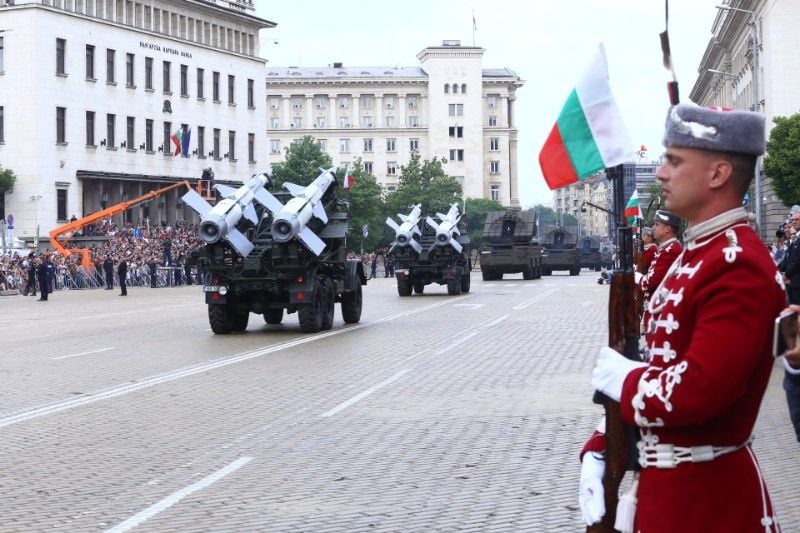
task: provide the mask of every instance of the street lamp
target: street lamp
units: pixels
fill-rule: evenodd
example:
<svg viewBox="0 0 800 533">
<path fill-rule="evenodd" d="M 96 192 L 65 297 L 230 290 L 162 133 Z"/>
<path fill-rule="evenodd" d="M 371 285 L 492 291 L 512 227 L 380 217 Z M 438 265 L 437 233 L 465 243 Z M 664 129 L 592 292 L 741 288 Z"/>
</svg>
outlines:
<svg viewBox="0 0 800 533">
<path fill-rule="evenodd" d="M 34 203 L 34 210 L 35 220 L 36 232 L 34 236 L 34 249 L 38 251 L 39 239 L 39 233 L 38 210 L 38 201 L 43 197 L 37 194 L 35 195 L 31 195 L 30 198 Z"/>
<path fill-rule="evenodd" d="M 727 6 L 714 6 L 718 9 L 727 11 L 740 12 L 749 15 L 751 29 L 752 53 L 753 57 L 752 62 L 753 108 L 753 112 L 760 112 L 760 101 L 758 87 L 758 71 L 759 67 L 758 44 L 758 39 L 756 15 L 756 11 L 749 10 Z M 755 205 L 756 217 L 759 234 L 761 234 L 762 221 L 761 218 L 761 208 L 762 198 L 761 194 L 760 157 L 756 158 L 755 179 L 755 192 L 756 200 Z M 723 74 L 729 74 L 711 70 L 713 72 Z"/>
</svg>

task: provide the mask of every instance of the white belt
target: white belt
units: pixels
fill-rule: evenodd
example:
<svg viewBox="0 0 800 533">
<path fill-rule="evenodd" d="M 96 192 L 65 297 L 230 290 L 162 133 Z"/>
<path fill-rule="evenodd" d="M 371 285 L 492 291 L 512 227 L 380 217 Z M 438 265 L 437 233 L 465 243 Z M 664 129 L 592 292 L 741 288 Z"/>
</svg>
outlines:
<svg viewBox="0 0 800 533">
<path fill-rule="evenodd" d="M 738 445 L 722 447 L 709 445 L 688 447 L 676 446 L 672 444 L 662 444 L 646 445 L 643 440 L 637 443 L 639 451 L 639 463 L 642 468 L 653 467 L 663 469 L 675 468 L 679 464 L 689 462 L 697 463 L 711 461 L 723 455 L 737 451 L 749 445 L 753 439 L 752 435 L 744 442 Z"/>
</svg>

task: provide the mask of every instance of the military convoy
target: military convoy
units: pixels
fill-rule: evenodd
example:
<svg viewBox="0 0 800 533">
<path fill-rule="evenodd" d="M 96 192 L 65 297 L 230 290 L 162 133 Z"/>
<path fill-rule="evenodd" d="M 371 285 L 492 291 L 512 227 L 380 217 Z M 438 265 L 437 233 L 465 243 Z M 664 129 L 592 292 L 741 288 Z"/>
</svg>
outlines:
<svg viewBox="0 0 800 533">
<path fill-rule="evenodd" d="M 551 275 L 553 271 L 560 271 L 567 270 L 571 276 L 579 275 L 581 268 L 581 253 L 577 246 L 577 228 L 572 228 L 557 226 L 547 226 L 542 233 L 543 258 L 542 265 L 542 274 Z"/>
<path fill-rule="evenodd" d="M 484 242 L 480 249 L 480 267 L 484 281 L 499 280 L 506 274 L 521 272 L 525 280 L 539 279 L 543 272 L 543 257 L 542 248 L 536 239 L 537 222 L 535 214 L 532 210 L 523 211 L 518 208 L 511 208 L 504 211 L 488 212 L 484 225 L 483 238 Z"/>
<path fill-rule="evenodd" d="M 437 213 L 438 222 L 428 216 L 423 223 L 420 204 L 414 206 L 408 215 L 399 214 L 402 223 L 398 224 L 388 216 L 386 222 L 395 232 L 395 238 L 388 253 L 389 257 L 395 262 L 395 272 L 398 294 L 404 297 L 413 293 L 422 294 L 426 285 L 434 283 L 447 286 L 448 295 L 470 292 L 470 240 L 468 235 L 462 235 L 458 226 L 461 217 L 457 204 L 453 204 L 447 214 Z"/>
<path fill-rule="evenodd" d="M 346 259 L 346 234 L 349 218 L 349 203 L 337 197 L 333 168 L 324 171 L 307 187 L 284 183 L 287 192 L 268 192 L 271 181 L 267 174 L 257 175 L 238 189 L 218 184 L 214 187 L 222 198 L 213 207 L 192 190 L 181 198 L 201 215 L 200 237 L 206 244 L 199 252 L 197 260 L 204 273 L 204 290 L 211 330 L 216 334 L 246 331 L 250 313 L 261 314 L 267 324 L 281 324 L 284 314 L 297 312 L 301 331 L 312 332 L 331 329 L 334 319 L 335 303 L 339 302 L 344 323 L 359 323 L 362 309 L 362 286 L 367 284 L 362 262 Z"/>
<path fill-rule="evenodd" d="M 587 268 L 591 270 L 599 272 L 602 266 L 601 245 L 601 237 L 595 236 L 585 236 L 580 238 L 580 244 L 579 248 L 580 252 L 580 264 L 582 268 Z"/>
</svg>

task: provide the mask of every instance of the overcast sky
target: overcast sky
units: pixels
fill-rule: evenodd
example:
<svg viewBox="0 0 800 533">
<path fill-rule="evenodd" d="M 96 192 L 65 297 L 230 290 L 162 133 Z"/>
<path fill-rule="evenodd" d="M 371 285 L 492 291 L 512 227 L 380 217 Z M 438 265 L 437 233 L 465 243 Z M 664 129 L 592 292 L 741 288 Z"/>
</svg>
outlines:
<svg viewBox="0 0 800 533">
<path fill-rule="evenodd" d="M 511 68 L 526 82 L 517 93 L 516 124 L 519 130 L 519 195 L 523 206 L 551 202 L 553 196 L 542 179 L 537 155 L 567 96 L 593 54 L 598 43 L 603 41 L 608 58 L 610 82 L 636 149 L 644 143 L 654 159 L 662 153 L 661 137 L 668 104 L 665 83 L 671 78 L 662 66 L 658 35 L 664 28 L 664 2 L 657 0 L 408 0 L 395 3 L 358 0 L 333 0 L 302 3 L 256 0 L 258 16 L 279 24 L 275 29 L 261 31 L 261 54 L 273 66 L 325 66 L 340 61 L 346 66 L 420 66 L 415 55 L 429 45 L 440 45 L 443 39 L 460 39 L 463 45 L 473 45 L 473 8 L 476 21 L 475 44 L 484 48 L 483 68 Z M 670 5 L 670 32 L 673 60 L 679 80 L 682 101 L 686 101 L 697 76 L 698 65 L 709 42 L 719 0 L 671 0 Z"/>
</svg>

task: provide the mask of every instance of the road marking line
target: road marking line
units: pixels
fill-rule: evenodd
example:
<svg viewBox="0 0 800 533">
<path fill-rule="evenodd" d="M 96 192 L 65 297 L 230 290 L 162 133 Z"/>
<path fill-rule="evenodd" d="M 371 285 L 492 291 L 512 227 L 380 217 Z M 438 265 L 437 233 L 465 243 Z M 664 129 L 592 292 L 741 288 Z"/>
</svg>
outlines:
<svg viewBox="0 0 800 533">
<path fill-rule="evenodd" d="M 558 289 L 553 289 L 542 293 L 531 299 L 517 305 L 511 308 L 515 310 L 520 310 L 525 308 L 550 295 L 558 291 Z"/>
<path fill-rule="evenodd" d="M 304 344 L 386 322 L 449 304 L 470 297 L 462 296 L 454 299 L 446 300 L 386 317 L 375 322 L 358 324 L 339 329 L 304 337 L 251 352 L 245 352 L 225 359 L 179 369 L 167 373 L 109 389 L 91 393 L 79 398 L 73 398 L 52 404 L 37 407 L 8 416 L 0 419 L 0 428 L 36 418 L 123 395 L 182 378 L 191 376 L 253 359 L 272 353 Z"/>
<path fill-rule="evenodd" d="M 460 338 L 456 341 L 445 347 L 434 353 L 434 355 L 440 355 L 454 348 L 473 337 L 479 334 L 477 332 L 473 332 L 469 334 Z"/>
<path fill-rule="evenodd" d="M 491 327 L 501 322 L 510 316 L 507 314 L 500 317 L 485 325 L 484 327 Z"/>
<path fill-rule="evenodd" d="M 332 409 L 321 414 L 320 417 L 330 417 L 363 399 L 364 398 L 383 387 L 393 382 L 412 370 L 413 370 L 413 367 L 401 370 L 392 376 L 355 396 L 348 400 L 338 405 Z"/>
<path fill-rule="evenodd" d="M 463 307 L 471 309 L 477 309 L 485 306 L 485 304 L 454 304 L 454 307 Z"/>
<path fill-rule="evenodd" d="M 193 484 L 183 488 L 175 492 L 117 525 L 111 528 L 106 530 L 106 533 L 122 533 L 131 529 L 141 524 L 156 515 L 172 506 L 193 493 L 203 489 L 242 467 L 253 459 L 252 457 L 242 457 Z"/>
<path fill-rule="evenodd" d="M 73 354 L 52 358 L 54 360 L 60 360 L 79 356 L 98 353 L 109 351 L 114 349 L 114 347 L 108 347 L 106 348 Z"/>
</svg>

